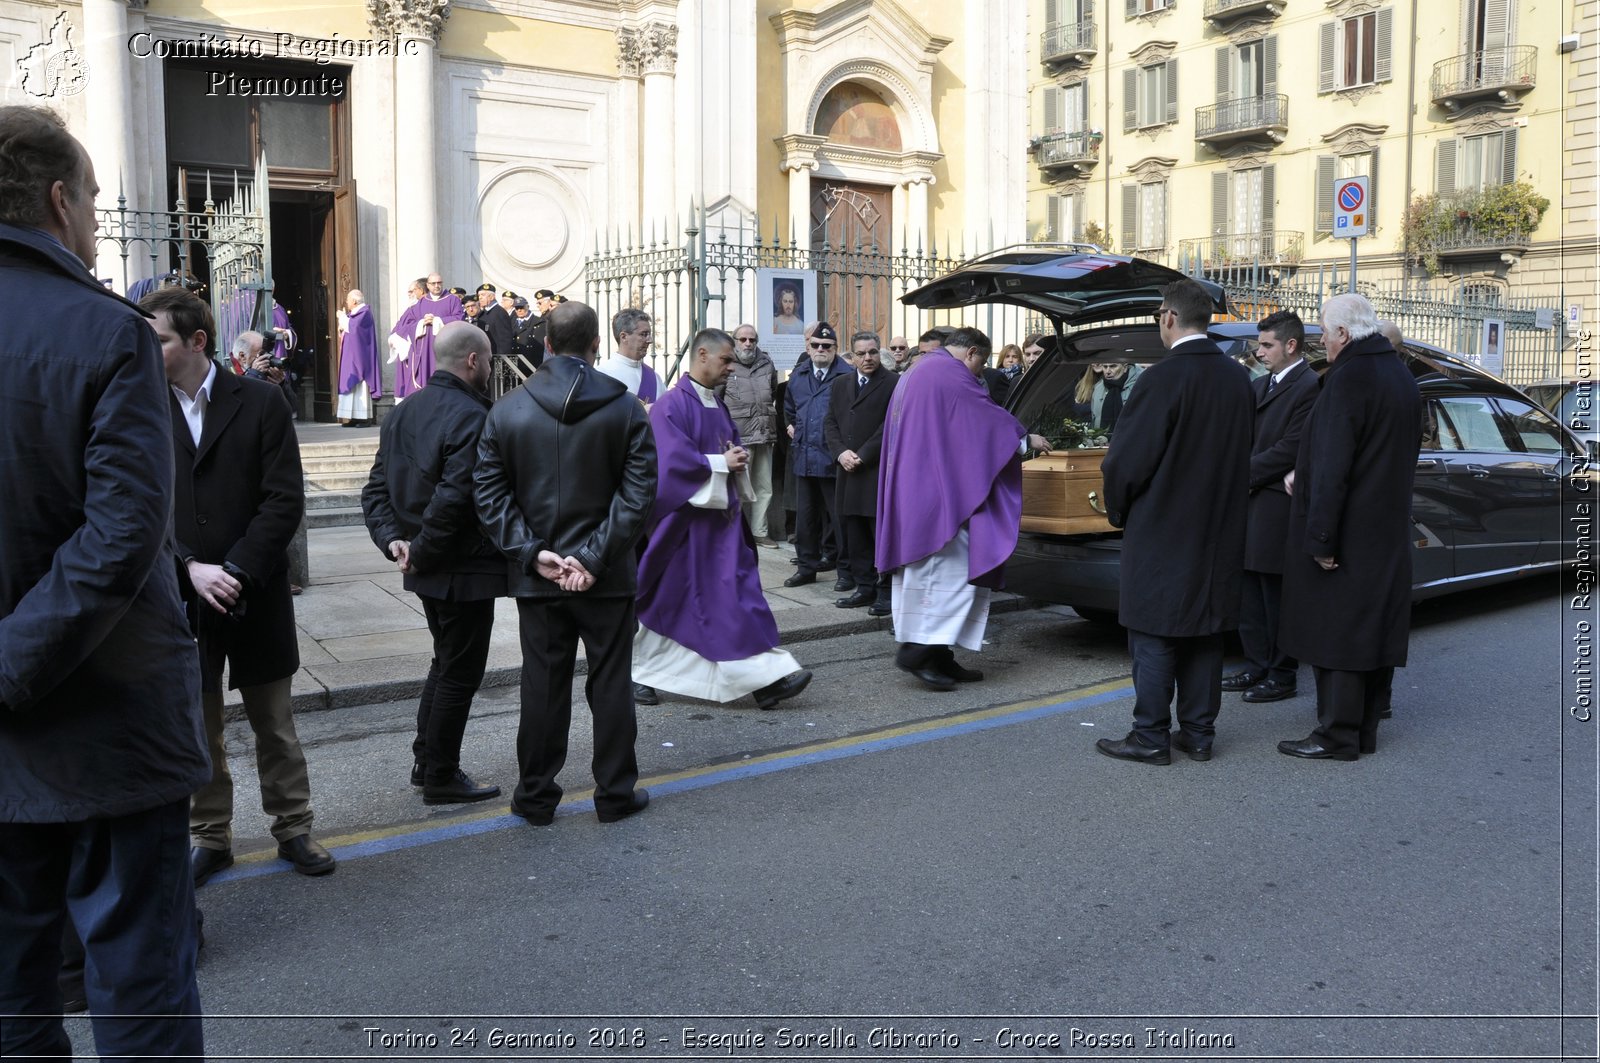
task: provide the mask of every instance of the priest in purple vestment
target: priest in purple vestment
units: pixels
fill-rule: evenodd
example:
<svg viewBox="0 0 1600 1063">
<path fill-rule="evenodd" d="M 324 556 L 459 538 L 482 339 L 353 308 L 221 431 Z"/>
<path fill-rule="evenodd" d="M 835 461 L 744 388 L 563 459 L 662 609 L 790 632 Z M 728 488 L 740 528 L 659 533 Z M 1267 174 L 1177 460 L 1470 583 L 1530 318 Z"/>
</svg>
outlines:
<svg viewBox="0 0 1600 1063">
<path fill-rule="evenodd" d="M 397 402 L 425 386 L 435 370 L 433 350 L 435 338 L 444 325 L 454 321 L 464 320 L 465 314 L 459 297 L 443 291 L 442 278 L 435 272 L 426 279 L 427 292 L 405 311 L 392 330 L 392 336 L 402 344 L 390 343 L 397 361 L 395 395 Z"/>
<path fill-rule="evenodd" d="M 661 390 L 659 378 L 647 360 L 653 337 L 652 321 L 649 314 L 637 308 L 628 307 L 613 316 L 612 333 L 617 345 L 617 353 L 596 365 L 599 371 L 620 381 L 649 408 L 659 397 Z"/>
<path fill-rule="evenodd" d="M 1047 454 L 1049 445 L 991 400 L 978 376 L 992 345 L 978 329 L 957 329 L 941 346 L 919 356 L 914 371 L 904 373 L 891 399 L 883 432 L 877 515 L 877 560 L 880 571 L 893 571 L 892 614 L 896 640 L 901 643 L 896 663 L 934 690 L 951 690 L 957 682 L 980 681 L 983 673 L 957 664 L 952 645 L 981 651 L 992 589 L 1002 586 L 1003 566 L 1017 545 L 1021 513 L 1021 457 L 1028 447 Z"/>
<path fill-rule="evenodd" d="M 731 416 L 714 389 L 727 378 L 734 361 L 733 339 L 721 329 L 704 329 L 694 337 L 690 369 L 650 409 L 659 469 L 656 503 L 647 526 L 648 545 L 640 562 L 637 612 L 640 628 L 634 641 L 633 676 L 635 684 L 725 703 L 752 693 L 760 709 L 770 709 L 803 691 L 813 675 L 780 648 L 776 623 L 762 593 L 754 540 L 740 514 L 740 480 L 749 460 Z"/>
<path fill-rule="evenodd" d="M 344 311 L 340 312 L 340 358 L 337 383 L 338 397 L 337 417 L 349 427 L 373 423 L 373 401 L 382 396 L 381 373 L 375 323 L 363 292 L 354 289 L 347 294 Z"/>
</svg>

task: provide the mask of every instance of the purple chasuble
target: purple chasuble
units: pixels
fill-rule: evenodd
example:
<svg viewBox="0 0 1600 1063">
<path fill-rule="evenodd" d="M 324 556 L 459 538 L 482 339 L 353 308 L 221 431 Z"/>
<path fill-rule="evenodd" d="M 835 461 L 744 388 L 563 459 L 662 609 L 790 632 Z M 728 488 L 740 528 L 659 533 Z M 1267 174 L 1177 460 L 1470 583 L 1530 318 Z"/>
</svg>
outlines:
<svg viewBox="0 0 1600 1063">
<path fill-rule="evenodd" d="M 339 370 L 337 389 L 340 394 L 352 393 L 363 382 L 368 383 L 371 397 L 375 399 L 382 396 L 382 380 L 376 331 L 370 307 L 361 303 L 348 317 L 347 327 L 341 343 Z"/>
<path fill-rule="evenodd" d="M 981 381 L 941 347 L 920 357 L 913 371 L 902 376 L 891 398 L 883 433 L 877 516 L 876 559 L 879 571 L 889 571 L 931 556 L 953 541 L 964 524 L 969 532 L 969 582 L 994 589 L 1003 585 L 1003 565 L 1017 545 L 1021 513 L 1021 463 L 1018 447 L 1026 432 L 1016 419 L 992 401 Z"/>
<path fill-rule="evenodd" d="M 447 293 L 438 300 L 427 297 L 422 298 L 404 312 L 392 331 L 411 343 L 408 360 L 396 363 L 396 378 L 395 395 L 399 400 L 422 389 L 431 377 L 434 370 L 434 357 L 433 350 L 435 331 L 431 329 L 417 336 L 417 324 L 430 313 L 445 323 L 464 320 L 465 315 L 458 297 Z"/>
<path fill-rule="evenodd" d="M 647 527 L 648 545 L 639 564 L 637 618 L 642 625 L 713 662 L 742 660 L 775 648 L 779 641 L 776 623 L 762 593 L 754 543 L 740 517 L 737 494 L 729 484 L 729 510 L 699 509 L 687 501 L 709 479 L 711 471 L 705 455 L 721 453 L 727 442 L 739 443 L 738 431 L 720 399 L 715 408 L 706 408 L 686 374 L 651 407 L 650 418 L 658 454 L 658 495 Z"/>
<path fill-rule="evenodd" d="M 659 378 L 649 364 L 641 361 L 641 378 L 639 386 L 638 398 L 647 404 L 654 404 L 660 396 L 660 383 Z"/>
<path fill-rule="evenodd" d="M 288 339 L 280 339 L 273 350 L 273 357 L 281 360 L 289 357 L 292 341 L 298 340 L 298 334 L 293 328 L 287 313 L 282 306 L 274 302 L 272 310 L 272 327 L 281 334 L 287 334 Z"/>
</svg>

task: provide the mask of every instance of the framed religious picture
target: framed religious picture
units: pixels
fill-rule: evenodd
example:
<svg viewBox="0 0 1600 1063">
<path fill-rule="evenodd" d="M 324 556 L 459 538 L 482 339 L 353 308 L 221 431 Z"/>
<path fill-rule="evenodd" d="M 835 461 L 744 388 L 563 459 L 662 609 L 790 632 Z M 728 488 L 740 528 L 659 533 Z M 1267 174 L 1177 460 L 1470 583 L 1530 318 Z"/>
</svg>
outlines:
<svg viewBox="0 0 1600 1063">
<path fill-rule="evenodd" d="M 773 359 L 779 370 L 786 370 L 805 352 L 804 331 L 807 324 L 817 317 L 817 279 L 814 270 L 760 269 L 756 271 L 756 317 L 762 347 Z"/>
<path fill-rule="evenodd" d="M 1485 371 L 1498 375 L 1503 375 L 1504 359 L 1504 346 L 1505 324 L 1503 320 L 1495 319 L 1485 319 L 1482 324 L 1482 332 L 1479 350 L 1480 356 L 1479 363 Z"/>
</svg>

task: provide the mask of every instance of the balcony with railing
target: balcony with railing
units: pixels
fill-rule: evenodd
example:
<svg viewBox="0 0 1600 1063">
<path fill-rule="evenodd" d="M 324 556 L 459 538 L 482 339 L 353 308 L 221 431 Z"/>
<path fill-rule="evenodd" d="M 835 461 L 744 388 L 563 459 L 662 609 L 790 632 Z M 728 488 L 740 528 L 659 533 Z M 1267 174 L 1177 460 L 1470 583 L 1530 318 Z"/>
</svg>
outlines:
<svg viewBox="0 0 1600 1063">
<path fill-rule="evenodd" d="M 1041 170 L 1047 173 L 1070 168 L 1080 173 L 1085 172 L 1098 163 L 1103 135 L 1096 132 L 1080 131 L 1047 134 L 1039 139 L 1036 151 L 1036 161 Z"/>
<path fill-rule="evenodd" d="M 1281 144 L 1287 128 L 1288 95 L 1273 94 L 1240 98 L 1197 108 L 1195 140 L 1213 146 L 1254 139 L 1262 139 Z"/>
<path fill-rule="evenodd" d="M 1476 190 L 1438 196 L 1424 218 L 1419 218 L 1413 239 L 1422 254 L 1442 260 L 1494 257 L 1504 254 L 1521 255 L 1529 249 L 1533 232 L 1539 224 L 1540 215 L 1497 209 L 1492 204 L 1505 189 L 1498 186 L 1489 190 Z"/>
<path fill-rule="evenodd" d="M 1285 5 L 1285 0 L 1205 0 L 1203 17 L 1208 21 L 1219 25 L 1233 19 L 1250 15 L 1264 15 L 1273 19 L 1281 14 Z"/>
<path fill-rule="evenodd" d="M 1452 111 L 1475 99 L 1494 98 L 1513 103 L 1535 86 L 1537 46 L 1522 45 L 1505 48 L 1474 51 L 1435 63 L 1430 80 L 1430 98 L 1436 103 Z"/>
<path fill-rule="evenodd" d="M 1088 65 L 1097 53 L 1095 24 L 1091 19 L 1079 22 L 1050 24 L 1041 35 L 1041 62 L 1047 65 L 1074 63 Z"/>
<path fill-rule="evenodd" d="M 1179 267 L 1185 271 L 1256 265 L 1281 267 L 1298 265 L 1304 259 L 1304 233 L 1300 231 L 1270 230 L 1180 240 L 1178 249 Z"/>
</svg>

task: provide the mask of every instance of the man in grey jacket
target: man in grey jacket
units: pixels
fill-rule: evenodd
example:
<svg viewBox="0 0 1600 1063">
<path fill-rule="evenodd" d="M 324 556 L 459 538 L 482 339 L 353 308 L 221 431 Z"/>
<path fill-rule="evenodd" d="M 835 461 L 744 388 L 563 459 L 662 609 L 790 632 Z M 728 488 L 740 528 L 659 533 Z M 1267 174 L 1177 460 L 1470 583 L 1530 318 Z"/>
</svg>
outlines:
<svg viewBox="0 0 1600 1063">
<path fill-rule="evenodd" d="M 199 656 L 187 628 L 169 543 L 173 497 L 172 425 L 160 346 L 140 309 L 100 286 L 87 266 L 96 259 L 95 173 L 87 153 L 52 112 L 29 107 L 0 107 L 0 312 L 9 323 L 0 340 L 0 458 L 11 503 L 0 509 L 0 764 L 0 1015 L 0 1056 L 67 1058 L 73 1048 L 63 1028 L 57 976 L 68 919 L 86 946 L 96 1048 L 106 1058 L 202 1056 L 203 1041 L 195 967 L 197 943 L 188 844 L 189 796 L 212 776 L 201 722 Z M 40 316 L 41 304 L 67 311 Z"/>
<path fill-rule="evenodd" d="M 734 421 L 749 457 L 748 469 L 756 498 L 745 513 L 757 546 L 775 550 L 778 544 L 769 534 L 767 514 L 772 497 L 773 450 L 776 438 L 776 418 L 777 372 L 771 359 L 758 345 L 758 333 L 754 326 L 744 323 L 734 333 L 735 363 L 721 390 L 721 395 Z"/>
</svg>

